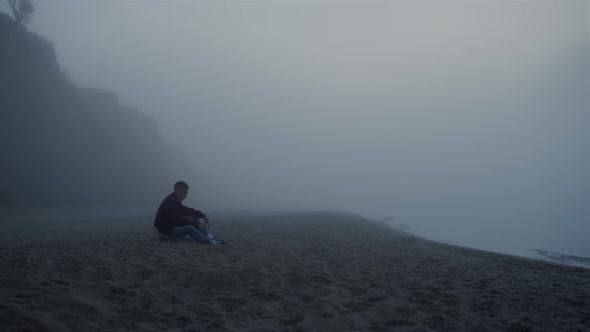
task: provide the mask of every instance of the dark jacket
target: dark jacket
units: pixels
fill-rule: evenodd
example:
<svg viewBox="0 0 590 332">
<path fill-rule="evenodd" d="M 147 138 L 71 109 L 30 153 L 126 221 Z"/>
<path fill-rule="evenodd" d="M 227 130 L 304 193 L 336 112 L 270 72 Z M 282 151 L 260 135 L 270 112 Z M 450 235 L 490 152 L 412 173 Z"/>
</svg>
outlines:
<svg viewBox="0 0 590 332">
<path fill-rule="evenodd" d="M 168 234 L 174 226 L 180 226 L 189 225 L 198 226 L 195 222 L 187 220 L 185 217 L 192 216 L 198 218 L 204 218 L 205 214 L 203 212 L 184 206 L 174 193 L 172 193 L 165 197 L 161 203 L 157 211 L 154 223 L 155 228 L 161 233 Z"/>
</svg>

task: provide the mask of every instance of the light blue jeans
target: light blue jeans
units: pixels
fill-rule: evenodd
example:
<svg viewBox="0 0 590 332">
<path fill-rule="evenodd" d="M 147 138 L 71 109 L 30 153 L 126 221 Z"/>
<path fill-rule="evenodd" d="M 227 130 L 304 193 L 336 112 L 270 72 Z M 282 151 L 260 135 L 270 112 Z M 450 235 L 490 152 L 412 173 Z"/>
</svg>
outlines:
<svg viewBox="0 0 590 332">
<path fill-rule="evenodd" d="M 208 236 L 209 232 L 205 229 L 198 228 L 192 225 L 187 225 L 183 226 L 177 226 L 173 227 L 169 234 L 172 238 L 178 239 L 188 235 L 193 239 L 201 243 L 211 244 L 212 240 Z M 199 223 L 198 219 L 194 217 L 187 217 L 188 220 L 193 221 Z"/>
</svg>

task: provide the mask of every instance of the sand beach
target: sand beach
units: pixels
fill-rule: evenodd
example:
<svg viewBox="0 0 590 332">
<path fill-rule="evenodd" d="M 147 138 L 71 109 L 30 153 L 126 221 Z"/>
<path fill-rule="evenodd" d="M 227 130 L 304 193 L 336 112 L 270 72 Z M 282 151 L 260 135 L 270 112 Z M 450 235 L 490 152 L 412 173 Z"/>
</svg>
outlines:
<svg viewBox="0 0 590 332">
<path fill-rule="evenodd" d="M 74 212 L 70 217 L 58 213 L 46 220 L 19 215 L 4 217 L 0 264 L 0 326 L 2 331 L 370 331 L 590 331 L 590 270 L 444 244 L 419 238 L 407 242 L 408 235 L 379 222 L 341 212 L 292 212 L 268 214 L 219 214 L 211 216 L 212 232 L 227 239 L 228 245 L 205 246 L 186 239 L 175 241 L 157 241 L 149 214 L 93 215 L 94 220 L 85 225 Z"/>
</svg>

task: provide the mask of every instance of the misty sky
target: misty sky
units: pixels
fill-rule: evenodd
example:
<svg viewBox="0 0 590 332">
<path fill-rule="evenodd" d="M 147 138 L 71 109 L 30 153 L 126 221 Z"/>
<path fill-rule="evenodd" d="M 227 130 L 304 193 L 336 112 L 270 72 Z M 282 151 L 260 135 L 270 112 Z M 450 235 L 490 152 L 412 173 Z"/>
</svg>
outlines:
<svg viewBox="0 0 590 332">
<path fill-rule="evenodd" d="M 451 240 L 458 232 L 467 244 L 523 241 L 527 238 L 542 238 L 547 249 L 566 248 L 575 253 L 590 255 L 587 239 L 590 189 L 587 127 L 576 122 L 585 109 L 545 107 L 550 96 L 537 92 L 559 68 L 580 50 L 589 50 L 588 1 L 519 2 L 499 1 L 370 2 L 230 2 L 40 1 L 28 28 L 47 37 L 54 45 L 62 68 L 77 85 L 111 90 L 119 96 L 121 102 L 155 118 L 165 141 L 179 147 L 194 164 L 195 175 L 177 174 L 193 184 L 186 205 L 204 209 L 239 208 L 339 209 L 377 218 L 390 214 L 424 234 Z"/>
</svg>

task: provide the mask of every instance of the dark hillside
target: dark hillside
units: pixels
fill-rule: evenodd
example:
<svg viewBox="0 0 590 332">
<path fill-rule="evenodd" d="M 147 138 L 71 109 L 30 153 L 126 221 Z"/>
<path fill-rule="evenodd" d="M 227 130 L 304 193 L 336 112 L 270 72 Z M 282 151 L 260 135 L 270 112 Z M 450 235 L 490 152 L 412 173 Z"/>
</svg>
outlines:
<svg viewBox="0 0 590 332">
<path fill-rule="evenodd" d="M 0 14 L 0 205 L 101 205 L 105 204 L 126 205 L 152 204 L 170 189 L 174 168 L 164 160 L 170 154 L 160 138 L 157 126 L 153 119 L 142 114 L 133 108 L 120 105 L 116 95 L 109 91 L 75 87 L 58 65 L 55 52 L 51 44 L 38 34 L 32 33 L 5 14 Z"/>
</svg>

